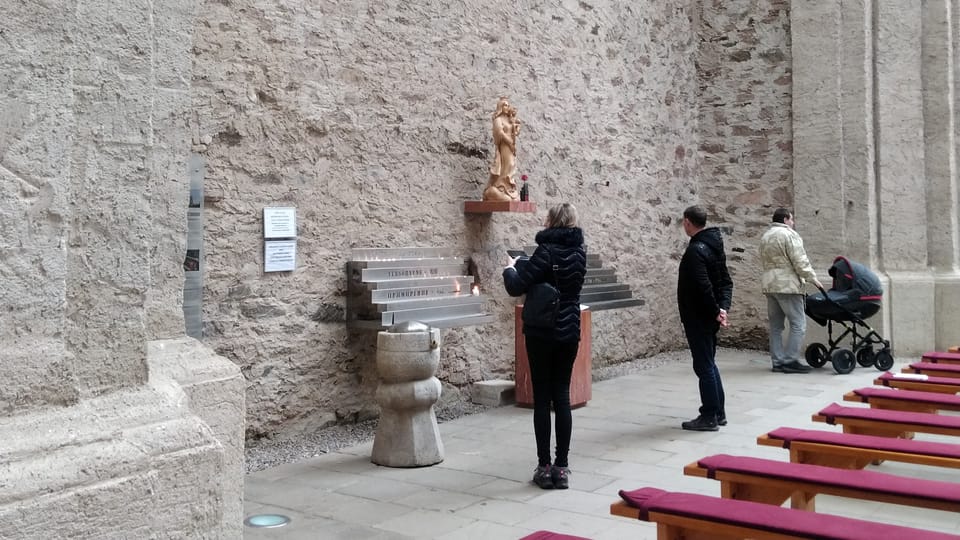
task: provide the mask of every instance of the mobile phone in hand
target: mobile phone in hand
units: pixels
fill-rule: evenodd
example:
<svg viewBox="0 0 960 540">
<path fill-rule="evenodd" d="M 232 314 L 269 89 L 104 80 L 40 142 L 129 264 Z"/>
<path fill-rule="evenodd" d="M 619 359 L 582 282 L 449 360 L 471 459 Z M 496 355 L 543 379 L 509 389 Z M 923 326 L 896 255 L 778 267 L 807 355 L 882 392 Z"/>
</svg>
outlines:
<svg viewBox="0 0 960 540">
<path fill-rule="evenodd" d="M 510 257 L 514 258 L 521 257 L 526 258 L 528 257 L 525 251 L 521 250 L 518 250 L 508 249 L 507 252 Z"/>
</svg>

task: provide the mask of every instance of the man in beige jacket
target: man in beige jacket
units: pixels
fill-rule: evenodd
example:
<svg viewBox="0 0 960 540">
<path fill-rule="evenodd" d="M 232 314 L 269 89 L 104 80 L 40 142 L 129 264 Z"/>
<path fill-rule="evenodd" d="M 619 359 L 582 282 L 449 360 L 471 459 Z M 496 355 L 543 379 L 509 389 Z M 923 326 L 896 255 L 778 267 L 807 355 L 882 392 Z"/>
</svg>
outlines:
<svg viewBox="0 0 960 540">
<path fill-rule="evenodd" d="M 763 272 L 761 277 L 762 291 L 767 299 L 769 326 L 769 344 L 773 371 L 785 373 L 806 373 L 811 370 L 810 366 L 800 363 L 799 357 L 806 330 L 806 320 L 804 310 L 805 295 L 804 286 L 806 282 L 812 283 L 818 288 L 822 288 L 806 255 L 801 237 L 793 228 L 794 222 L 792 213 L 784 208 L 778 208 L 774 213 L 770 228 L 763 235 L 760 242 L 760 254 Z M 789 322 L 790 332 L 785 348 L 782 334 L 785 327 L 785 322 Z"/>
</svg>

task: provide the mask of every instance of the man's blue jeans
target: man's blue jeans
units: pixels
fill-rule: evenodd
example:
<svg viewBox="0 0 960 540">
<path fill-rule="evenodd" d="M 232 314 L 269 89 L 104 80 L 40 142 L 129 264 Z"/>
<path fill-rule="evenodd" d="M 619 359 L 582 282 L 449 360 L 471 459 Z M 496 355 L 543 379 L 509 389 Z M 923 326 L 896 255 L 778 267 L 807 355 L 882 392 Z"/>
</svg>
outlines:
<svg viewBox="0 0 960 540">
<path fill-rule="evenodd" d="M 715 360 L 719 322 L 715 321 L 682 321 L 693 360 L 693 369 L 699 380 L 699 391 L 701 400 L 700 415 L 709 418 L 718 418 L 725 415 L 725 398 L 719 371 L 716 365 Z"/>
<path fill-rule="evenodd" d="M 799 361 L 800 350 L 804 339 L 806 326 L 806 319 L 804 311 L 805 295 L 801 294 L 766 294 L 767 301 L 769 324 L 769 348 L 773 366 L 779 366 Z M 789 335 L 785 349 L 782 336 L 786 321 L 790 323 Z"/>
</svg>

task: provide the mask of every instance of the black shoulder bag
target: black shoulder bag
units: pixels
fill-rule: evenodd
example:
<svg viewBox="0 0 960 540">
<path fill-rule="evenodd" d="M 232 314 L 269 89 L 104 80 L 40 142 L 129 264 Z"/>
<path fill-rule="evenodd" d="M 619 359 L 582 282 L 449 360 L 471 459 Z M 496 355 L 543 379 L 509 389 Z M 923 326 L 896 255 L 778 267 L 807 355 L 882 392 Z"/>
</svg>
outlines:
<svg viewBox="0 0 960 540">
<path fill-rule="evenodd" d="M 555 328 L 559 306 L 560 294 L 558 287 L 556 274 L 558 266 L 553 264 L 551 251 L 544 246 L 547 251 L 553 277 L 554 284 L 543 282 L 532 285 L 527 291 L 522 312 L 522 320 L 525 326 L 544 328 Z"/>
</svg>

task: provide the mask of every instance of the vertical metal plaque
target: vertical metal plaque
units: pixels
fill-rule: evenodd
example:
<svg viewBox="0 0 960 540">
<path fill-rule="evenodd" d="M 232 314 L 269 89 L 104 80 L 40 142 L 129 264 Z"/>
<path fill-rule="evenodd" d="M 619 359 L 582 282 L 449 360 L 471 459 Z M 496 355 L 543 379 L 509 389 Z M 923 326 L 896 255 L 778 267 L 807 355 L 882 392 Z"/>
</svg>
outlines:
<svg viewBox="0 0 960 540">
<path fill-rule="evenodd" d="M 187 231 L 186 254 L 183 265 L 184 273 L 183 304 L 185 331 L 187 335 L 198 339 L 202 339 L 202 308 L 203 286 L 202 280 L 203 258 L 203 185 L 205 174 L 205 159 L 202 155 L 194 153 L 189 156 L 188 165 L 190 179 L 187 215 Z"/>
</svg>

